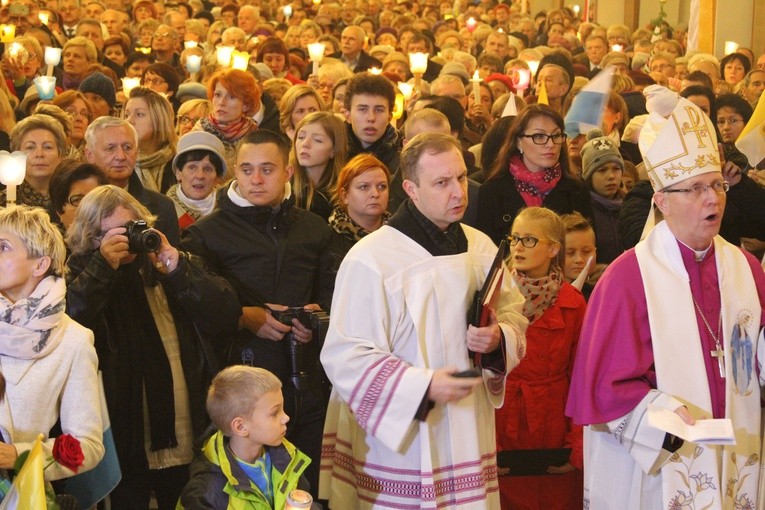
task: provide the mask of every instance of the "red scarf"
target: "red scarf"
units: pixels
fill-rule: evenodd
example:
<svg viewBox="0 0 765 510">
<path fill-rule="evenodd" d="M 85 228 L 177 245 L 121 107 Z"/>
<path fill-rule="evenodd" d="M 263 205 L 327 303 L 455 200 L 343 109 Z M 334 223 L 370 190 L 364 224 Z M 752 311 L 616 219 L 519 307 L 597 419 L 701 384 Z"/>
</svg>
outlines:
<svg viewBox="0 0 765 510">
<path fill-rule="evenodd" d="M 212 115 L 208 115 L 207 120 L 217 133 L 222 141 L 230 143 L 235 143 L 246 134 L 257 129 L 257 124 L 250 116 L 243 116 L 238 120 L 224 126 L 218 123 Z M 203 121 L 203 128 L 205 124 Z"/>
<path fill-rule="evenodd" d="M 525 203 L 528 207 L 537 206 L 542 206 L 544 199 L 560 180 L 562 173 L 560 163 L 551 168 L 547 168 L 542 172 L 531 172 L 524 164 L 520 156 L 515 155 L 511 157 L 509 170 L 514 179 L 516 188 L 522 197 Z"/>
</svg>

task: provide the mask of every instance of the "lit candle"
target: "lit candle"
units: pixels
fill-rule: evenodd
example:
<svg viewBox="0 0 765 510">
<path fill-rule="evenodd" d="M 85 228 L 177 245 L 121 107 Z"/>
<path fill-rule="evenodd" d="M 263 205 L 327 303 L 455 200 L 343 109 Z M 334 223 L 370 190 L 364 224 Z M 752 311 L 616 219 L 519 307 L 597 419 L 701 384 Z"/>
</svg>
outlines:
<svg viewBox="0 0 765 510">
<path fill-rule="evenodd" d="M 151 48 L 149 47 L 137 47 L 136 50 L 137 51 L 147 55 L 151 53 Z"/>
<path fill-rule="evenodd" d="M 188 72 L 192 75 L 200 71 L 201 67 L 202 56 L 198 55 L 187 55 L 186 60 L 186 68 Z"/>
<path fill-rule="evenodd" d="M 403 116 L 404 110 L 404 103 L 405 99 L 402 93 L 396 93 L 395 98 L 394 107 L 390 124 L 396 129 L 398 119 L 399 120 Z"/>
<path fill-rule="evenodd" d="M 249 53 L 245 52 L 233 51 L 231 59 L 231 68 L 246 71 L 248 66 L 250 57 Z"/>
<path fill-rule="evenodd" d="M 15 25 L 9 24 L 2 24 L 0 27 L 0 42 L 7 43 L 12 42 L 15 37 L 15 29 L 16 29 Z"/>
<path fill-rule="evenodd" d="M 22 183 L 24 179 L 26 171 L 27 152 L 17 151 L 11 153 L 4 151 L 0 151 L 0 180 L 6 187 L 6 202 L 7 206 L 13 206 L 16 202 L 16 187 Z"/>
<path fill-rule="evenodd" d="M 291 5 L 287 5 L 283 7 L 283 13 L 285 17 L 285 21 L 289 22 L 288 21 L 291 16 L 293 11 Z"/>
<path fill-rule="evenodd" d="M 232 55 L 235 48 L 232 46 L 218 46 L 216 49 L 216 58 L 219 65 L 223 67 L 230 67 Z"/>
<path fill-rule="evenodd" d="M 733 41 L 725 41 L 724 50 L 725 55 L 728 55 L 736 52 L 739 46 L 739 44 Z"/>
<path fill-rule="evenodd" d="M 61 59 L 62 50 L 61 48 L 45 47 L 44 52 L 44 60 L 47 67 L 47 76 L 53 76 L 53 67 L 59 64 Z"/>
<path fill-rule="evenodd" d="M 421 80 L 423 75 L 427 68 L 429 54 L 425 53 L 409 53 L 410 69 L 415 78 L 415 88 L 419 91 L 421 88 Z"/>
<path fill-rule="evenodd" d="M 577 4 L 575 4 L 572 8 L 572 10 L 575 16 L 578 18 L 581 10 L 579 5 Z"/>
<path fill-rule="evenodd" d="M 320 42 L 313 43 L 307 44 L 307 48 L 309 53 L 309 57 L 312 63 L 312 74 L 317 75 L 320 61 L 324 58 L 325 44 Z"/>
<path fill-rule="evenodd" d="M 623 46 L 618 44 L 615 44 L 611 46 L 611 50 L 615 52 L 622 52 L 623 50 Z"/>
<path fill-rule="evenodd" d="M 53 76 L 39 76 L 41 77 L 36 77 L 33 81 L 38 92 L 40 100 L 51 100 L 54 96 L 55 92 L 55 88 L 56 78 Z"/>
<path fill-rule="evenodd" d="M 288 494 L 285 504 L 285 510 L 295 510 L 310 509 L 313 501 L 312 496 L 306 491 L 295 489 Z"/>
<path fill-rule="evenodd" d="M 322 0 L 312 0 L 313 4 L 317 6 L 320 5 L 321 1 Z"/>
<path fill-rule="evenodd" d="M 413 85 L 409 83 L 405 82 L 398 82 L 397 84 L 398 88 L 401 92 L 405 100 L 408 101 L 411 99 L 413 92 Z"/>
<path fill-rule="evenodd" d="M 129 98 L 131 90 L 140 85 L 140 78 L 136 77 L 137 78 L 128 78 L 126 77 L 121 79 L 123 86 L 123 93 L 127 99 Z"/>
<path fill-rule="evenodd" d="M 51 15 L 47 12 L 39 12 L 38 14 L 38 18 L 42 24 L 47 25 L 48 25 L 49 21 L 49 16 Z"/>
<path fill-rule="evenodd" d="M 524 90 L 527 90 L 530 84 L 531 76 L 530 70 L 521 68 L 514 71 L 512 76 L 513 82 L 514 87 L 519 97 L 523 97 Z"/>
<path fill-rule="evenodd" d="M 2 0 L 0 3 L 3 7 L 7 6 L 9 2 L 9 0 Z"/>
<path fill-rule="evenodd" d="M 528 0 L 522 0 L 521 9 L 521 14 L 527 14 L 528 12 Z"/>
<path fill-rule="evenodd" d="M 190 40 L 188 41 L 184 41 L 184 47 L 185 49 L 189 49 L 198 47 L 198 43 L 199 42 Z"/>
<path fill-rule="evenodd" d="M 12 43 L 8 50 L 9 56 L 13 59 L 17 59 L 23 48 L 23 46 L 17 42 L 13 42 L 15 43 Z"/>
<path fill-rule="evenodd" d="M 473 90 L 474 104 L 481 104 L 480 84 L 481 80 L 478 70 L 476 70 L 471 80 L 473 86 Z"/>
<path fill-rule="evenodd" d="M 466 27 L 469 32 L 473 32 L 476 28 L 477 24 L 477 22 L 474 17 L 470 17 L 466 22 Z"/>
<path fill-rule="evenodd" d="M 373 75 L 381 75 L 382 73 L 382 69 L 377 67 L 372 67 L 368 69 L 368 72 Z"/>
<path fill-rule="evenodd" d="M 527 63 L 529 67 L 532 76 L 533 74 L 535 77 L 540 63 L 539 61 L 528 61 Z"/>
</svg>

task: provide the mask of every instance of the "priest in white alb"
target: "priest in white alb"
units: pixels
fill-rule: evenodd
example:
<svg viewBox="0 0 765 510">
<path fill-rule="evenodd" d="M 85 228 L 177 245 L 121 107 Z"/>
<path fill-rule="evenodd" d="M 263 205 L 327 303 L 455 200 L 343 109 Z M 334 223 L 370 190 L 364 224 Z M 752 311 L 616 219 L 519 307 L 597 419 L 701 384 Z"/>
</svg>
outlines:
<svg viewBox="0 0 765 510">
<path fill-rule="evenodd" d="M 466 169 L 458 141 L 448 135 L 428 133 L 415 136 L 403 150 L 400 162 L 408 198 L 385 226 L 359 241 L 346 256 L 337 275 L 330 326 L 320 359 L 334 386 L 325 423 L 319 493 L 335 509 L 426 509 L 499 510 L 494 409 L 503 403 L 505 376 L 524 357 L 526 320 L 522 314 L 523 299 L 506 270 L 499 300 L 489 325 L 478 327 L 467 325 L 467 313 L 476 290 L 481 288 L 498 249 L 486 235 L 460 223 L 467 204 Z M 455 378 L 455 374 L 475 368 L 468 350 L 480 354 L 476 376 Z"/>
<path fill-rule="evenodd" d="M 729 509 L 762 509 L 758 496 L 761 447 L 760 409 L 761 363 L 764 354 L 762 335 L 765 274 L 755 258 L 718 236 L 729 185 L 735 185 L 741 176 L 723 175 L 714 126 L 699 108 L 664 87 L 652 86 L 645 90 L 649 115 L 638 142 L 654 191 L 653 202 L 664 217 L 641 242 L 612 263 L 598 283 L 589 302 L 575 364 L 566 413 L 585 428 L 585 507 L 590 510 Z M 735 445 L 703 445 L 684 441 L 650 425 L 648 417 L 650 405 L 675 412 L 690 426 L 705 418 L 730 418 L 735 434 Z"/>
</svg>

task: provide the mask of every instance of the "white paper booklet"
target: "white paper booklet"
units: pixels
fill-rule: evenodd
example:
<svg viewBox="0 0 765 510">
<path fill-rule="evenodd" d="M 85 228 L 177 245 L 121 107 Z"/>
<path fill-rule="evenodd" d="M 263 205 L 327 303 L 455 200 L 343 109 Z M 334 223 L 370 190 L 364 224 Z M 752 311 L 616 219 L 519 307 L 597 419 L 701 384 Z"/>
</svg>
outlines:
<svg viewBox="0 0 765 510">
<path fill-rule="evenodd" d="M 736 444 L 732 423 L 730 419 L 697 419 L 694 425 L 688 425 L 674 412 L 652 405 L 648 405 L 648 422 L 652 426 L 693 443 L 709 445 L 732 445 Z"/>
</svg>

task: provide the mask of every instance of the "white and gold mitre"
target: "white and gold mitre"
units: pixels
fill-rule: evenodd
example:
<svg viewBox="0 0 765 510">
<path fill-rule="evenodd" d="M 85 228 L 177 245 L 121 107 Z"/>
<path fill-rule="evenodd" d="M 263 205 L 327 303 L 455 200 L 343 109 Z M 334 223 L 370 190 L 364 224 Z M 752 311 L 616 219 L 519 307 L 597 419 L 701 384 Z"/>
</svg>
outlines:
<svg viewBox="0 0 765 510">
<path fill-rule="evenodd" d="M 652 85 L 644 90 L 649 116 L 641 131 L 638 143 L 645 167 L 653 188 L 657 191 L 692 177 L 706 173 L 721 171 L 721 166 L 715 129 L 711 121 L 702 110 L 691 102 L 662 86 Z"/>
</svg>

